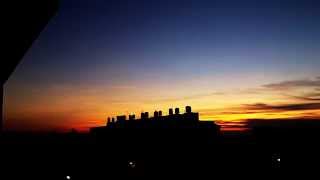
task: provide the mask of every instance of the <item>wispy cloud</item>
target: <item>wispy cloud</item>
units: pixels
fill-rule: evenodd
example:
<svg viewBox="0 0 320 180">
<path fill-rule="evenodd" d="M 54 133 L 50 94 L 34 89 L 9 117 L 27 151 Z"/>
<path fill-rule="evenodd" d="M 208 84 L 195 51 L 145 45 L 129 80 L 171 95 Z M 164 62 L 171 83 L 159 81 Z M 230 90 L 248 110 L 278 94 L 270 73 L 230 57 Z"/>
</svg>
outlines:
<svg viewBox="0 0 320 180">
<path fill-rule="evenodd" d="M 308 87 L 319 88 L 320 86 L 320 77 L 316 77 L 316 78 L 312 80 L 313 79 L 304 79 L 298 80 L 286 81 L 275 83 L 267 84 L 263 85 L 263 87 L 268 89 L 275 90 L 286 90 L 294 88 L 304 87 Z"/>
<path fill-rule="evenodd" d="M 320 89 L 316 89 L 315 92 L 313 92 L 305 94 L 305 96 L 310 97 L 320 97 Z"/>
<path fill-rule="evenodd" d="M 266 115 L 274 115 L 278 113 L 282 113 L 282 114 L 287 112 L 302 111 L 304 114 L 308 112 L 303 112 L 303 111 L 310 110 L 320 110 L 320 103 L 295 103 L 278 105 L 274 105 L 263 103 L 256 103 L 254 104 L 244 104 L 237 106 L 218 109 L 199 109 L 200 114 L 204 116 L 209 116 L 213 115 L 217 116 L 224 115 L 241 115 L 247 114 L 245 115 L 262 113 Z"/>
<path fill-rule="evenodd" d="M 320 88 L 314 88 L 316 89 L 311 89 L 311 92 L 309 89 L 309 92 L 303 92 L 297 95 L 284 94 L 284 96 L 297 100 L 306 101 L 320 101 Z"/>
<path fill-rule="evenodd" d="M 228 108 L 224 110 L 214 109 L 208 110 L 210 109 L 204 110 L 199 109 L 201 110 L 199 110 L 200 114 L 204 116 L 217 115 L 229 115 L 246 114 L 254 114 L 259 112 L 257 111 L 250 110 L 245 110 L 239 107 L 237 108 Z"/>
<path fill-rule="evenodd" d="M 240 104 L 232 106 L 217 108 L 199 109 L 200 115 L 215 118 L 233 118 L 260 117 L 259 115 L 264 118 L 274 118 L 278 116 L 282 118 L 289 117 L 287 118 L 300 117 L 319 117 L 320 103 L 320 77 L 316 77 L 312 79 L 304 79 L 288 81 L 284 81 L 276 83 L 265 84 L 254 88 L 243 89 L 243 90 L 225 92 L 225 94 L 242 95 L 262 94 L 269 95 L 267 94 L 278 95 L 281 97 L 284 102 L 280 104 L 276 103 L 271 103 L 268 101 L 263 101 L 260 103 L 244 104 Z"/>
<path fill-rule="evenodd" d="M 287 97 L 292 98 L 299 100 L 308 101 L 320 101 L 320 96 L 318 99 L 319 94 L 318 96 L 310 96 L 306 95 L 300 96 L 290 95 L 286 95 Z"/>
<path fill-rule="evenodd" d="M 269 111 L 281 112 L 286 111 L 290 111 L 309 110 L 320 110 L 320 103 L 306 103 L 294 104 L 276 105 L 271 105 L 262 103 L 259 103 L 255 104 L 249 104 L 241 106 L 245 109 L 250 110 L 260 110 L 268 112 Z"/>
</svg>

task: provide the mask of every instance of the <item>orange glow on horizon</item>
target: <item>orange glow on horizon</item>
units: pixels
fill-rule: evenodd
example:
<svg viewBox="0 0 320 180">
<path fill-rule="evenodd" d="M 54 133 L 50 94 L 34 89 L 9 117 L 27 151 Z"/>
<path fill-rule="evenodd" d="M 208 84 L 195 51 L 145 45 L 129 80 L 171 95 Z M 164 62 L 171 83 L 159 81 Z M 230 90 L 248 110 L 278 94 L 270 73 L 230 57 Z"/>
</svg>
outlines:
<svg viewBox="0 0 320 180">
<path fill-rule="evenodd" d="M 90 127 L 101 126 L 105 125 L 107 117 L 115 117 L 118 115 L 123 115 L 136 114 L 136 118 L 139 118 L 142 111 L 147 112 L 152 116 L 154 110 L 162 110 L 163 115 L 167 115 L 169 108 L 179 107 L 182 114 L 186 105 L 192 106 L 192 112 L 199 112 L 200 120 L 210 120 L 222 122 L 233 122 L 244 121 L 248 119 L 285 119 L 306 117 L 307 118 L 315 118 L 320 117 L 320 110 L 317 105 L 310 104 L 307 100 L 301 99 L 285 95 L 290 93 L 295 94 L 313 92 L 309 89 L 303 89 L 301 92 L 296 89 L 289 91 L 268 90 L 261 88 L 234 89 L 230 90 L 223 89 L 211 91 L 206 88 L 196 86 L 188 88 L 182 87 L 182 85 L 176 84 L 171 87 L 167 87 L 160 91 L 158 85 L 154 86 L 138 88 L 134 86 L 115 86 L 111 87 L 103 86 L 82 87 L 64 86 L 54 86 L 47 89 L 26 89 L 18 95 L 14 93 L 5 96 L 5 128 L 10 129 L 47 130 L 68 131 L 72 129 L 76 129 L 82 132 L 87 132 Z M 229 125 L 229 129 L 225 127 L 225 130 L 241 130 L 237 127 Z"/>
</svg>

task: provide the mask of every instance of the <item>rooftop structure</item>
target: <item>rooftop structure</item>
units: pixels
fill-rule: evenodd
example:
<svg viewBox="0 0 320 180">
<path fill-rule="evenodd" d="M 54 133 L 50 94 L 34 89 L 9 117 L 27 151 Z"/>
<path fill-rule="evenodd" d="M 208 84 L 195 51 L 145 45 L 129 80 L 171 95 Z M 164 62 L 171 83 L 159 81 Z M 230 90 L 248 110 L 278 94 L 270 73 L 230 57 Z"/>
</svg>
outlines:
<svg viewBox="0 0 320 180">
<path fill-rule="evenodd" d="M 107 129 L 122 128 L 208 128 L 219 129 L 219 126 L 214 123 L 216 122 L 210 121 L 199 121 L 199 113 L 195 112 L 192 112 L 191 106 L 185 106 L 185 113 L 180 114 L 179 108 L 175 108 L 174 115 L 173 112 L 173 108 L 169 108 L 169 115 L 163 117 L 162 111 L 154 111 L 154 117 L 149 117 L 149 112 L 142 112 L 140 119 L 136 119 L 134 114 L 130 115 L 128 121 L 125 115 L 117 116 L 116 121 L 112 118 L 108 117 L 108 121 L 106 126 L 98 127 L 91 128 L 91 132 L 102 131 Z"/>
</svg>

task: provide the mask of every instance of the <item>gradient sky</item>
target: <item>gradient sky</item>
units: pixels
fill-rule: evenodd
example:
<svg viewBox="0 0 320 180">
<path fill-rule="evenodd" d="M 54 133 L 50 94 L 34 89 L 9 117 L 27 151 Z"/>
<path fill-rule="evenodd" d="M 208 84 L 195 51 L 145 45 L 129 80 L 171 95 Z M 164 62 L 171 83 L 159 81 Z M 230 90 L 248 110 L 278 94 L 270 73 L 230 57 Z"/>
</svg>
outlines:
<svg viewBox="0 0 320 180">
<path fill-rule="evenodd" d="M 233 121 L 255 118 L 289 118 L 302 117 L 315 118 L 320 117 L 320 10 L 320 5 L 317 1 L 295 0 L 268 0 L 264 1 L 234 0 L 129 0 L 97 1 L 68 0 L 61 2 L 60 10 L 37 39 L 5 86 L 5 127 L 10 130 L 28 130 L 37 131 L 66 130 L 73 128 L 84 130 L 89 127 L 104 124 L 107 116 L 136 113 L 161 109 L 166 113 L 169 107 L 182 107 L 191 105 L 194 111 L 199 111 L 201 119 L 208 120 Z"/>
</svg>

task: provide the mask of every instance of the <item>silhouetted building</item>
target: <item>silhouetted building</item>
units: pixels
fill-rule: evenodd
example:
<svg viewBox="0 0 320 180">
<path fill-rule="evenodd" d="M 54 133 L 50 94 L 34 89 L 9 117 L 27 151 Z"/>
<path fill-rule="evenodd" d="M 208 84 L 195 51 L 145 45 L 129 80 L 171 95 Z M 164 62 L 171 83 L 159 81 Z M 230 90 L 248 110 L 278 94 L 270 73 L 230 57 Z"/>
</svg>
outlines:
<svg viewBox="0 0 320 180">
<path fill-rule="evenodd" d="M 179 108 L 175 108 L 175 114 L 179 114 Z"/>
<path fill-rule="evenodd" d="M 117 116 L 117 122 L 121 123 L 126 121 L 126 116 L 124 115 L 120 115 L 122 116 Z"/>
<path fill-rule="evenodd" d="M 192 106 L 186 106 L 186 113 L 191 113 L 192 112 L 191 107 Z"/>
<path fill-rule="evenodd" d="M 144 115 L 146 120 L 147 119 L 149 118 L 149 112 L 145 112 Z"/>
<path fill-rule="evenodd" d="M 129 115 L 129 121 L 126 121 L 126 115 L 117 116 L 117 121 L 115 122 L 113 117 L 111 122 L 109 123 L 110 118 L 108 118 L 108 126 L 104 127 L 104 129 L 113 128 L 197 128 L 201 128 L 210 129 L 214 132 L 219 131 L 220 127 L 212 121 L 199 121 L 199 113 L 195 113 L 191 111 L 191 107 L 186 105 L 184 114 L 180 114 L 179 108 L 175 108 L 175 114 L 173 114 L 173 109 L 170 107 L 168 116 L 162 116 L 162 111 L 154 111 L 154 117 L 149 118 L 149 112 L 142 112 L 140 119 L 135 120 L 135 115 Z M 91 131 L 95 132 L 95 129 L 99 129 L 100 132 L 102 127 L 103 130 L 103 126 L 98 128 L 92 128 Z"/>
<path fill-rule="evenodd" d="M 154 114 L 154 118 L 157 118 L 159 114 L 158 111 L 155 111 Z"/>
<path fill-rule="evenodd" d="M 107 119 L 107 126 L 111 124 L 111 120 L 109 116 Z"/>
<path fill-rule="evenodd" d="M 129 115 L 129 120 L 135 120 L 135 115 Z"/>
<path fill-rule="evenodd" d="M 171 107 L 169 110 L 169 115 L 173 115 L 173 109 Z"/>
</svg>

